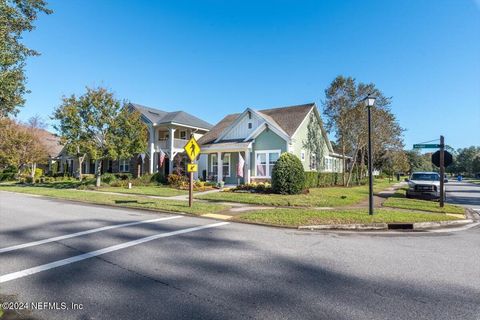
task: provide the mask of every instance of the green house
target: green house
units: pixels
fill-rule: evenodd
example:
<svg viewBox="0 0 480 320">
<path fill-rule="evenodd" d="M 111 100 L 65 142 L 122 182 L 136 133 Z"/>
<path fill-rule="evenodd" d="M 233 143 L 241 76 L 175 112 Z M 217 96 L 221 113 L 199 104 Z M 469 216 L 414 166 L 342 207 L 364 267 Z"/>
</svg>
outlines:
<svg viewBox="0 0 480 320">
<path fill-rule="evenodd" d="M 242 113 L 227 115 L 199 140 L 204 160 L 201 168 L 207 180 L 218 182 L 222 181 L 226 184 L 236 184 L 265 181 L 270 181 L 272 169 L 276 161 L 282 153 L 289 152 L 299 157 L 306 171 L 342 172 L 344 167 L 341 155 L 335 153 L 325 131 L 317 108 L 314 103 L 301 105 L 259 110 L 248 108 Z"/>
</svg>

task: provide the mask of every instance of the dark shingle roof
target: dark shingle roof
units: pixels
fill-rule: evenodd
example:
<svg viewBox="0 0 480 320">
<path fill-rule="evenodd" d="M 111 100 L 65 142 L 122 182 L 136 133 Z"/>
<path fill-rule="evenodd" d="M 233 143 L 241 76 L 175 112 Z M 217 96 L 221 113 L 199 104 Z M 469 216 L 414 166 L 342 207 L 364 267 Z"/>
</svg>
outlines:
<svg viewBox="0 0 480 320">
<path fill-rule="evenodd" d="M 312 103 L 307 104 L 260 110 L 258 112 L 267 117 L 267 119 L 272 120 L 291 137 L 295 132 L 311 109 L 316 104 Z M 209 132 L 199 139 L 199 144 L 206 144 L 211 143 L 219 137 L 223 131 L 235 121 L 241 113 L 228 115 L 212 128 Z"/>
<path fill-rule="evenodd" d="M 206 144 L 211 143 L 218 138 L 223 131 L 225 129 L 232 124 L 235 120 L 235 119 L 241 114 L 237 113 L 235 114 L 231 114 L 226 116 L 218 123 L 208 132 L 199 139 L 198 142 L 200 144 Z"/>
<path fill-rule="evenodd" d="M 271 117 L 290 137 L 294 134 L 296 130 L 300 125 L 308 113 L 314 105 L 314 103 L 307 104 L 277 108 L 261 110 L 259 112 L 266 115 Z"/>
<path fill-rule="evenodd" d="M 131 103 L 129 104 L 137 110 L 152 123 L 159 124 L 175 123 L 209 130 L 213 127 L 211 124 L 192 115 L 183 111 L 168 112 L 152 108 L 137 104 Z"/>
</svg>

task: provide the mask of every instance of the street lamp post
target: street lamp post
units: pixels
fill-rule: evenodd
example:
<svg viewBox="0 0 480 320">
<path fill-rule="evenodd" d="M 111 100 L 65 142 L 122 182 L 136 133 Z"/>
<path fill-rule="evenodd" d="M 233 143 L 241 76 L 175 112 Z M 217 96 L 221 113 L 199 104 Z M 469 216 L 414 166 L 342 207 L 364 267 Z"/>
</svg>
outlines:
<svg viewBox="0 0 480 320">
<path fill-rule="evenodd" d="M 368 110 L 368 163 L 369 185 L 369 215 L 373 215 L 373 176 L 372 172 L 373 168 L 372 157 L 372 149 L 371 126 L 371 108 L 375 103 L 375 98 L 369 94 L 363 100 L 364 104 Z"/>
</svg>

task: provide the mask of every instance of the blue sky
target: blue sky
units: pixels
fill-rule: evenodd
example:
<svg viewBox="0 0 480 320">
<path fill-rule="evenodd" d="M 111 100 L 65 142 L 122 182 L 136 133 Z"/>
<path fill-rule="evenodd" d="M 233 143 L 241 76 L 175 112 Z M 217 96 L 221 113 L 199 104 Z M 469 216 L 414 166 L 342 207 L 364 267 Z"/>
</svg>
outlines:
<svg viewBox="0 0 480 320">
<path fill-rule="evenodd" d="M 32 92 L 19 116 L 23 120 L 35 114 L 50 115 L 63 95 L 83 92 L 85 87 L 102 85 L 114 91 L 119 98 L 169 111 L 184 110 L 214 124 L 227 113 L 240 112 L 247 107 L 262 108 L 316 102 L 320 109 L 326 87 L 339 74 L 355 77 L 359 81 L 375 83 L 387 95 L 393 97 L 392 109 L 405 129 L 405 142 L 408 149 L 414 143 L 435 139 L 441 134 L 445 135 L 447 144 L 455 148 L 480 144 L 480 0 L 413 0 L 391 1 L 380 0 L 308 1 L 291 0 L 257 1 L 244 0 L 240 1 L 205 0 L 201 1 L 114 1 L 58 0 L 49 2 L 54 14 L 39 18 L 36 30 L 24 37 L 26 43 L 43 54 L 39 57 L 29 59 L 27 68 L 28 86 Z"/>
</svg>

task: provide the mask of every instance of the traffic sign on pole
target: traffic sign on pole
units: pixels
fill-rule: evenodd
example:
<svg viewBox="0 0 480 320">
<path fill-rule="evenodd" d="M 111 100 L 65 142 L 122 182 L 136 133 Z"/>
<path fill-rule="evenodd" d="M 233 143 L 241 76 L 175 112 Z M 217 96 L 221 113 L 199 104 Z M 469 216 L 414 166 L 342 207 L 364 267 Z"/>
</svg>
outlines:
<svg viewBox="0 0 480 320">
<path fill-rule="evenodd" d="M 194 162 L 200 153 L 201 149 L 193 135 L 184 147 L 184 149 L 191 162 L 191 163 L 187 165 L 187 171 L 189 174 L 189 207 L 192 207 L 193 201 L 193 172 L 197 172 L 198 170 L 198 165 Z"/>
<path fill-rule="evenodd" d="M 414 144 L 413 147 L 414 149 L 431 148 L 439 148 L 442 146 L 439 144 Z"/>
</svg>

